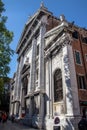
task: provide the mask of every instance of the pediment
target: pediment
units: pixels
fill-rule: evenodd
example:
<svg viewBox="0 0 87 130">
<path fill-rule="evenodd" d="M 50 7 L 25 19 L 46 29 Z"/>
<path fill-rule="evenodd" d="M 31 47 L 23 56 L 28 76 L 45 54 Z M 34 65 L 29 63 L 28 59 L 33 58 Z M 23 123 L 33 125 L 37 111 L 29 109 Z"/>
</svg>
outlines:
<svg viewBox="0 0 87 130">
<path fill-rule="evenodd" d="M 40 8 L 33 16 L 30 16 L 24 27 L 23 31 L 21 35 L 20 42 L 21 42 L 23 38 L 28 31 L 34 29 L 32 28 L 33 26 L 32 25 L 36 26 L 35 25 L 38 21 L 39 23 L 39 21 L 43 15 L 47 15 L 48 16 L 53 14 L 51 12 L 46 9 L 48 8 L 42 7 L 44 8 Z"/>
<path fill-rule="evenodd" d="M 53 31 L 53 30 L 49 32 L 47 32 L 47 34 L 45 36 L 45 49 L 50 47 L 53 43 L 55 43 L 58 39 L 59 38 L 61 37 L 64 31 L 64 28 L 59 28 L 57 29 Z"/>
<path fill-rule="evenodd" d="M 21 74 L 25 73 L 30 67 L 30 64 L 24 64 L 21 71 Z"/>
<path fill-rule="evenodd" d="M 53 42 L 53 40 L 57 35 L 58 34 L 53 34 L 55 35 L 52 35 L 46 38 L 45 45 L 46 47 L 52 40 Z"/>
</svg>

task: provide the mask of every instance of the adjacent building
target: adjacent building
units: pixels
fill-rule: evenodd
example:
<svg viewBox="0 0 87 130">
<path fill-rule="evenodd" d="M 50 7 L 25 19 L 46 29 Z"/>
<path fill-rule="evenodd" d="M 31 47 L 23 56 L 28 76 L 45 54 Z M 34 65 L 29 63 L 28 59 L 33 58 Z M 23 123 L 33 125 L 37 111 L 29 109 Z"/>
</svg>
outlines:
<svg viewBox="0 0 87 130">
<path fill-rule="evenodd" d="M 10 109 L 10 115 L 14 113 L 17 117 L 21 119 L 27 124 L 31 126 L 36 127 L 43 128 L 49 130 L 53 129 L 54 124 L 56 124 L 55 119 L 57 116 L 59 120 L 58 124 L 61 130 L 77 130 L 78 122 L 82 115 L 86 116 L 87 112 L 87 30 L 76 25 L 74 25 L 74 22 L 70 23 L 65 19 L 64 15 L 61 15 L 60 18 L 55 17 L 52 12 L 48 11 L 48 10 L 42 3 L 40 8 L 33 16 L 29 18 L 25 25 L 18 44 L 16 51 L 18 55 L 18 60 L 17 58 L 18 64 L 17 71 L 14 76 L 11 84 L 11 88 Z"/>
</svg>

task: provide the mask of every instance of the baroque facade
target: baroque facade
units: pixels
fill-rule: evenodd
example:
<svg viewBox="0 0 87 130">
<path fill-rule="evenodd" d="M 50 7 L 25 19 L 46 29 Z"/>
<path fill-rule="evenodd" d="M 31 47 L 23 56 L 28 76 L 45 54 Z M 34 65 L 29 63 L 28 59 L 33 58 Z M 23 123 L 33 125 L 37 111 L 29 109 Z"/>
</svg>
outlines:
<svg viewBox="0 0 87 130">
<path fill-rule="evenodd" d="M 86 115 L 87 109 L 87 29 L 79 27 L 67 21 L 63 15 L 60 16 L 60 18 L 55 17 L 52 12 L 48 11 L 48 9 L 42 4 L 39 10 L 31 17 L 29 19 L 26 23 L 19 42 L 16 51 L 18 55 L 18 64 L 17 71 L 15 74 L 11 83 L 11 87 L 10 110 L 10 115 L 14 113 L 16 116 L 30 126 L 53 130 L 55 117 L 58 117 L 59 121 L 60 129 L 63 130 L 77 130 L 78 122 L 81 116 L 82 115 Z"/>
</svg>

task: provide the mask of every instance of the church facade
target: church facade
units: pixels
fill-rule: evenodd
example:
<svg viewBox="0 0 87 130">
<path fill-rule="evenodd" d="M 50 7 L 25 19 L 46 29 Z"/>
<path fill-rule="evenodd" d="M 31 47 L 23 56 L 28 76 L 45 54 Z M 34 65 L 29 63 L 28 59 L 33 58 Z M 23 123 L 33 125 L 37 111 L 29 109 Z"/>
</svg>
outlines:
<svg viewBox="0 0 87 130">
<path fill-rule="evenodd" d="M 48 11 L 48 9 L 42 4 L 40 8 L 32 17 L 31 16 L 25 25 L 24 29 L 21 35 L 16 51 L 18 55 L 18 65 L 17 70 L 11 82 L 10 110 L 10 116 L 14 113 L 16 117 L 23 121 L 23 123 L 27 124 L 34 127 L 43 128 L 49 130 L 53 130 L 54 126 L 59 125 L 61 130 L 66 130 L 70 129 L 73 130 L 77 130 L 78 122 L 83 114 L 85 117 L 87 113 L 87 30 L 83 28 L 77 26 L 72 23 L 68 22 L 62 14 L 59 18 L 55 17 L 52 12 Z M 57 123 L 55 119 L 59 119 Z"/>
</svg>

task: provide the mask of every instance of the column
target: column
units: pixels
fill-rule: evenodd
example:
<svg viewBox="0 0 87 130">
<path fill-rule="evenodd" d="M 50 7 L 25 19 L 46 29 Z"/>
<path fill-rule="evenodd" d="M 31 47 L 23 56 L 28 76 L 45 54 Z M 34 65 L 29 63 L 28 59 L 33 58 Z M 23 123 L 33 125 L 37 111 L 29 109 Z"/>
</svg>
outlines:
<svg viewBox="0 0 87 130">
<path fill-rule="evenodd" d="M 32 106 L 33 108 L 32 103 L 32 97 L 30 97 L 29 100 L 29 117 L 31 120 L 32 117 L 32 113 L 33 111 Z"/>
<path fill-rule="evenodd" d="M 70 75 L 71 86 L 72 90 L 73 102 L 73 111 L 74 115 L 80 115 L 79 103 L 78 94 L 77 80 L 76 77 L 75 64 L 73 54 L 72 46 L 70 45 L 68 45 L 67 49 L 68 51 L 69 61 Z"/>
<path fill-rule="evenodd" d="M 35 89 L 34 86 L 35 88 L 35 66 L 36 52 L 36 39 L 33 39 L 32 42 L 32 55 L 31 60 L 30 73 L 30 81 L 28 85 L 28 93 L 29 93 Z"/>
<path fill-rule="evenodd" d="M 50 73 L 49 71 L 50 75 L 50 78 L 49 76 L 50 80 L 50 87 L 49 85 L 50 89 L 49 87 L 50 91 L 50 118 L 54 117 L 53 116 L 53 91 L 54 93 L 52 82 L 53 78 L 52 77 L 52 55 L 50 54 L 49 67 Z"/>
<path fill-rule="evenodd" d="M 22 93 L 21 106 L 21 111 L 22 113 L 20 114 L 24 115 L 25 113 L 25 105 L 24 92 L 24 88 L 22 88 Z"/>
<path fill-rule="evenodd" d="M 65 88 L 63 88 L 67 91 L 65 92 L 66 98 L 66 113 L 69 115 L 78 115 L 80 114 L 79 105 L 78 93 L 77 84 L 76 77 L 75 66 L 72 47 L 70 44 L 67 44 L 67 45 L 63 47 L 63 67 L 64 65 L 63 70 L 63 76 L 64 74 L 63 84 Z"/>
<path fill-rule="evenodd" d="M 71 115 L 72 117 L 73 113 L 73 99 L 72 94 L 71 81 L 70 82 L 71 78 L 70 80 L 70 74 L 69 61 L 68 49 L 68 45 L 67 45 L 63 47 L 63 60 L 62 58 L 63 62 L 63 77 L 64 75 L 63 80 L 63 85 L 65 89 L 65 93 L 66 97 L 65 95 L 66 101 L 66 113 L 67 115 Z"/>
<path fill-rule="evenodd" d="M 20 96 L 21 83 L 21 73 L 20 75 L 23 64 L 23 56 L 21 56 L 18 66 L 16 79 L 16 87 L 17 85 L 16 92 L 17 93 L 16 96 L 17 100 L 19 100 Z"/>
<path fill-rule="evenodd" d="M 22 111 L 22 103 L 24 99 L 23 98 L 23 94 L 22 89 L 23 91 L 23 82 L 21 83 L 20 96 L 20 101 L 19 112 L 19 116 L 21 119 Z"/>
<path fill-rule="evenodd" d="M 40 105 L 39 110 L 39 128 L 41 129 L 44 123 L 44 95 L 45 94 L 41 93 L 39 99 L 40 102 L 39 107 Z"/>
<path fill-rule="evenodd" d="M 47 109 L 46 107 L 47 111 L 47 116 L 46 114 L 47 118 L 50 118 L 50 73 L 49 62 L 50 58 L 46 63 L 46 96 L 47 96 L 46 100 L 47 104 Z"/>
<path fill-rule="evenodd" d="M 46 90 L 48 98 L 47 103 L 47 116 L 50 118 L 54 117 L 53 116 L 53 87 L 52 80 L 53 82 L 52 73 L 52 56 L 50 53 L 49 58 L 46 64 L 47 64 L 47 68 L 46 69 L 47 72 L 46 77 L 47 75 L 46 80 Z M 48 88 L 47 86 L 48 83 Z M 48 81 L 47 82 L 47 80 L 48 80 Z"/>
<path fill-rule="evenodd" d="M 19 71 L 19 82 L 18 95 L 18 100 L 20 96 L 20 90 L 22 86 L 21 75 L 21 69 L 22 71 L 24 57 L 22 55 L 21 58 Z"/>
<path fill-rule="evenodd" d="M 42 23 L 41 23 L 40 32 L 39 41 L 40 39 L 39 44 L 39 80 L 38 78 L 39 82 L 38 80 L 38 86 L 40 90 L 44 90 L 44 35 L 46 31 L 46 24 Z"/>
</svg>

